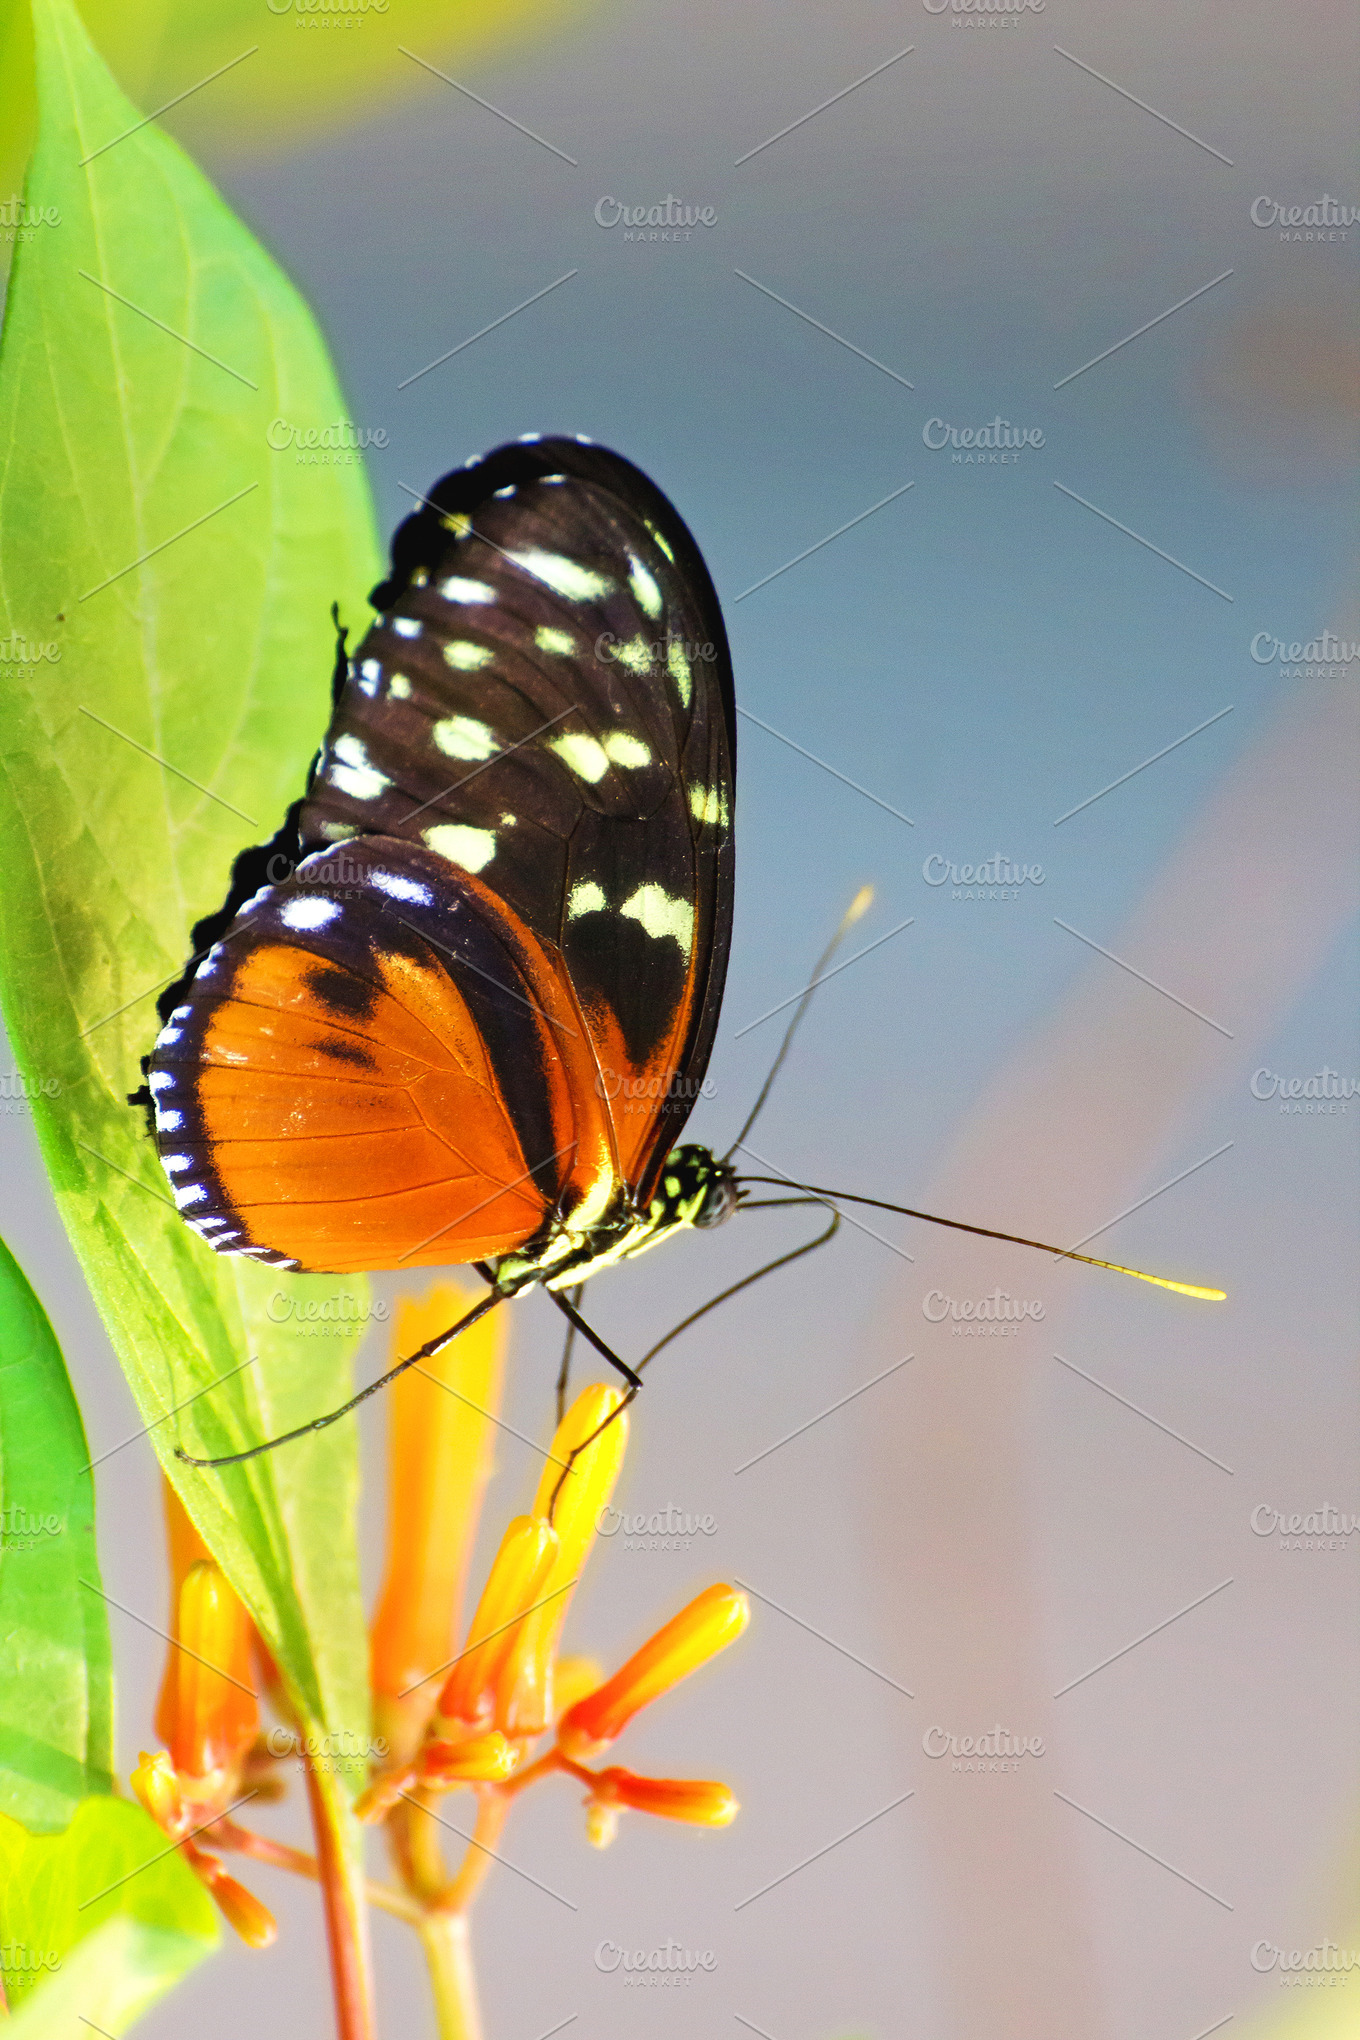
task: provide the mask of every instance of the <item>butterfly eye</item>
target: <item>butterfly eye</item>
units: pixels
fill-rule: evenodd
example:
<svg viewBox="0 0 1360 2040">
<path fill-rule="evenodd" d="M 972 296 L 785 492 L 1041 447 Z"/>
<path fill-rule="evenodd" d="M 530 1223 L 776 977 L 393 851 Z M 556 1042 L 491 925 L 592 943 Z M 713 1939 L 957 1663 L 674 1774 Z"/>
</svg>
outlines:
<svg viewBox="0 0 1360 2040">
<path fill-rule="evenodd" d="M 715 1177 L 709 1188 L 704 1201 L 693 1221 L 695 1228 L 709 1229 L 721 1223 L 731 1216 L 737 1207 L 737 1193 L 735 1183 L 729 1175 L 725 1173 Z"/>
</svg>

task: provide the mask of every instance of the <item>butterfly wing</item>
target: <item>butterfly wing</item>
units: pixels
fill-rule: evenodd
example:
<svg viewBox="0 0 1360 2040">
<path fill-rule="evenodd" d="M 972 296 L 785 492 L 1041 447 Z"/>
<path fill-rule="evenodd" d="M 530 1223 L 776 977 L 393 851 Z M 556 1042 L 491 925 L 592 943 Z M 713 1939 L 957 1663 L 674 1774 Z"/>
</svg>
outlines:
<svg viewBox="0 0 1360 2040">
<path fill-rule="evenodd" d="M 372 838 L 304 860 L 295 875 L 247 905 L 198 969 L 188 1000 L 175 1008 L 157 1043 L 148 1074 L 161 1157 L 183 1216 L 211 1246 L 278 1264 L 333 1272 L 483 1259 L 542 1236 L 555 1212 L 606 1200 L 616 1180 L 607 1121 L 589 1082 L 594 1060 L 566 975 L 479 881 L 404 843 Z"/>
<path fill-rule="evenodd" d="M 518 442 L 444 478 L 395 536 L 392 574 L 373 596 L 382 613 L 355 654 L 299 825 L 304 848 L 378 830 L 426 849 L 485 881 L 544 947 L 561 957 L 584 1014 L 614 1128 L 619 1174 L 644 1204 L 698 1091 L 715 1032 L 730 939 L 735 715 L 730 661 L 717 597 L 695 542 L 667 499 L 627 460 L 573 439 Z"/>
<path fill-rule="evenodd" d="M 166 1022 L 148 1066 L 157 1143 L 185 1217 L 218 1248 L 319 1271 L 478 1260 L 541 1243 L 559 1219 L 585 1230 L 627 1189 L 644 1206 L 701 1081 L 715 1030 L 731 928 L 734 711 L 726 640 L 713 587 L 688 531 L 661 493 L 625 460 L 573 440 L 516 443 L 444 479 L 395 536 L 392 575 L 373 594 L 380 616 L 338 678 L 333 718 L 306 794 L 272 844 L 238 858 L 226 907 L 194 932 L 209 953 L 165 999 Z"/>
</svg>

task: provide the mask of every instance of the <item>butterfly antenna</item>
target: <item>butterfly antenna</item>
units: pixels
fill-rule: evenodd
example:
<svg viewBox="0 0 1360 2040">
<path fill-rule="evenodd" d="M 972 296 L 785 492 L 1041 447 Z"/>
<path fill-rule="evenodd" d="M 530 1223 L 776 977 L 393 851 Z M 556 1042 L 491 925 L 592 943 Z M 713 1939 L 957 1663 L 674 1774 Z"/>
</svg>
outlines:
<svg viewBox="0 0 1360 2040">
<path fill-rule="evenodd" d="M 1021 1245 L 1065 1259 L 1123 1274 L 1184 1296 L 1207 1301 L 1226 1301 L 1226 1291 L 1177 1281 L 1103 1259 L 1010 1233 L 947 1218 L 877 1199 L 795 1182 L 790 1177 L 744 1176 L 739 1179 L 739 1186 L 752 1183 L 800 1190 L 831 1201 L 850 1202 L 921 1220 L 982 1237 Z"/>
<path fill-rule="evenodd" d="M 803 1018 L 830 962 L 850 929 L 867 911 L 873 901 L 874 893 L 872 885 L 865 884 L 854 896 L 815 966 L 809 983 L 799 998 L 778 1051 L 751 1110 L 737 1136 L 721 1159 L 725 1164 L 742 1145 L 761 1113 Z"/>
</svg>

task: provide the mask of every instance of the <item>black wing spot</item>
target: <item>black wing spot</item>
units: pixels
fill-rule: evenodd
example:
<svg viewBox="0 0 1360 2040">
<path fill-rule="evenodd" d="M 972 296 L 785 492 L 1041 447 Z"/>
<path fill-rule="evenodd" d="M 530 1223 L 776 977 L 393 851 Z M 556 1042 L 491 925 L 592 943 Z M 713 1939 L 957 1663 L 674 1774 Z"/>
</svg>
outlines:
<svg viewBox="0 0 1360 2040">
<path fill-rule="evenodd" d="M 331 1037 L 322 1037 L 313 1044 L 315 1051 L 333 1060 L 371 1071 L 377 1067 L 374 1058 L 359 1045 L 345 1040 Z"/>
<path fill-rule="evenodd" d="M 307 972 L 304 980 L 307 990 L 333 1013 L 353 1018 L 367 1018 L 372 1014 L 378 988 L 344 970 L 322 965 Z"/>
</svg>

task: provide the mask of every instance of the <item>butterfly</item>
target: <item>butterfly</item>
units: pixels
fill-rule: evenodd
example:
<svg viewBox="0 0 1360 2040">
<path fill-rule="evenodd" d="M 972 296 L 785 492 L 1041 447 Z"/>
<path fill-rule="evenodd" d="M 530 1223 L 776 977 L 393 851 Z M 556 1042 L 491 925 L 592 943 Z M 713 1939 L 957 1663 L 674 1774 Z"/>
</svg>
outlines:
<svg viewBox="0 0 1360 2040">
<path fill-rule="evenodd" d="M 351 659 L 340 642 L 330 723 L 304 792 L 271 842 L 241 853 L 224 907 L 194 928 L 195 956 L 165 995 L 141 1101 L 181 1216 L 212 1249 L 289 1270 L 336 1272 L 470 1262 L 488 1279 L 489 1295 L 409 1366 L 506 1297 L 537 1283 L 636 1390 L 640 1378 L 587 1325 L 571 1299 L 585 1278 L 685 1228 L 720 1224 L 747 1194 L 730 1158 L 677 1140 L 704 1077 L 718 1020 L 732 927 L 736 712 L 731 661 L 718 598 L 694 538 L 666 496 L 630 461 L 580 438 L 529 436 L 443 477 L 395 533 L 390 572 L 369 598 L 378 615 Z M 315 1424 L 333 1421 L 392 1375 Z"/>
</svg>

